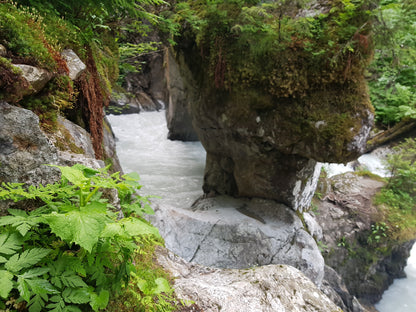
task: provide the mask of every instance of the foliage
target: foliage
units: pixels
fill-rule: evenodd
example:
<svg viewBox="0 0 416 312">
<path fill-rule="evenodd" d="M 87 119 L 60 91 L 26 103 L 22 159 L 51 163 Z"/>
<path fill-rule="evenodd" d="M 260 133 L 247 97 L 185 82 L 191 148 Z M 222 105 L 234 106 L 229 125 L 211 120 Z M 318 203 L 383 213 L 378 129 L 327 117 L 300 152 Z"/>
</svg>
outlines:
<svg viewBox="0 0 416 312">
<path fill-rule="evenodd" d="M 152 42 L 145 42 L 136 44 L 127 42 L 120 45 L 119 50 L 120 59 L 119 68 L 120 72 L 119 74 L 118 83 L 121 85 L 128 73 L 137 73 L 141 71 L 142 66 L 144 63 L 140 58 L 144 55 L 157 51 L 159 49 L 160 43 L 151 41 Z"/>
<path fill-rule="evenodd" d="M 377 16 L 377 21 L 375 34 L 376 50 L 374 61 L 370 68 L 371 77 L 369 82 L 372 102 L 376 109 L 376 116 L 377 120 L 386 125 L 391 125 L 403 119 L 416 119 L 416 94 L 414 87 L 416 84 L 416 5 L 414 1 L 402 0 L 388 0 L 382 1 Z"/>
<path fill-rule="evenodd" d="M 152 237 L 159 237 L 158 231 L 144 220 L 133 216 L 152 212 L 147 198 L 135 194 L 141 187 L 138 181 L 138 175 L 133 173 L 121 176 L 117 173 L 108 176 L 106 169 L 94 170 L 81 165 L 70 167 L 58 167 L 63 175 L 60 183 L 37 187 L 24 185 L 20 183 L 3 183 L 0 189 L 0 200 L 10 200 L 24 203 L 28 200 L 36 200 L 41 203 L 40 207 L 31 211 L 9 209 L 9 215 L 0 218 L 0 304 L 2 309 L 13 307 L 21 309 L 26 307 L 30 312 L 41 311 L 80 311 L 88 308 L 97 311 L 106 307 L 111 293 L 120 290 L 133 273 L 137 276 L 146 272 L 136 272 L 132 261 L 135 254 L 144 245 L 157 242 Z M 152 300 L 152 296 L 171 291 L 165 279 L 152 280 L 155 276 L 150 275 L 146 283 L 159 283 L 161 288 L 151 289 L 145 293 L 146 300 Z M 110 190 L 116 190 L 122 211 L 128 216 L 120 219 L 112 201 L 107 199 Z"/>
<path fill-rule="evenodd" d="M 387 233 L 389 229 L 389 226 L 384 222 L 379 222 L 381 223 L 376 223 L 371 225 L 371 229 L 370 234 L 367 239 L 367 243 L 371 245 L 372 244 L 379 244 L 383 239 L 387 238 Z"/>
<path fill-rule="evenodd" d="M 182 26 L 180 33 L 186 38 L 195 40 L 197 47 L 201 52 L 201 61 L 207 63 L 208 72 L 218 89 L 233 90 L 243 90 L 250 86 L 262 88 L 268 93 L 278 97 L 303 96 L 312 87 L 333 81 L 338 83 L 354 79 L 354 75 L 368 62 L 371 52 L 371 46 L 368 40 L 370 12 L 365 1 L 331 1 L 331 7 L 327 12 L 303 16 L 296 15 L 302 8 L 307 9 L 311 1 L 276 1 L 270 2 L 233 0 L 235 1 L 179 1 L 175 9 L 176 14 L 173 18 Z"/>
<path fill-rule="evenodd" d="M 387 167 L 391 174 L 387 184 L 376 197 L 376 203 L 385 209 L 383 209 L 385 222 L 389 225 L 389 231 L 393 237 L 404 238 L 412 238 L 416 232 L 416 217 L 415 213 L 416 203 L 416 140 L 409 138 L 394 148 L 394 153 L 390 155 L 387 161 Z"/>
</svg>

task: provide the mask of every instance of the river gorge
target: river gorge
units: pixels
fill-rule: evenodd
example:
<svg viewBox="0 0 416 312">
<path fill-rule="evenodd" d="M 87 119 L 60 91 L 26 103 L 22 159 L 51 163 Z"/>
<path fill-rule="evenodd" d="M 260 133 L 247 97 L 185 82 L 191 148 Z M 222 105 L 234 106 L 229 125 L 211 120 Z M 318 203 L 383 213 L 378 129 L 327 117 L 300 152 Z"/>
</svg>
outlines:
<svg viewBox="0 0 416 312">
<path fill-rule="evenodd" d="M 107 115 L 117 139 L 117 150 L 123 170 L 127 172 L 135 171 L 141 175 L 142 191 L 143 195 L 152 195 L 161 197 L 152 199 L 153 203 L 163 202 L 178 207 L 190 207 L 202 194 L 203 175 L 206 155 L 203 146 L 198 142 L 192 142 L 172 141 L 167 139 L 168 131 L 166 126 L 165 112 L 148 112 L 139 114 L 121 115 Z M 412 291 L 416 286 L 416 251 L 414 248 L 406 269 L 407 278 L 396 280 L 385 293 L 382 299 L 375 307 L 381 312 L 398 312 L 415 311 L 416 303 Z M 380 160 L 370 155 L 362 155 L 359 161 L 377 173 L 383 175 Z M 333 165 L 326 168 L 331 175 L 351 170 L 352 166 Z"/>
</svg>

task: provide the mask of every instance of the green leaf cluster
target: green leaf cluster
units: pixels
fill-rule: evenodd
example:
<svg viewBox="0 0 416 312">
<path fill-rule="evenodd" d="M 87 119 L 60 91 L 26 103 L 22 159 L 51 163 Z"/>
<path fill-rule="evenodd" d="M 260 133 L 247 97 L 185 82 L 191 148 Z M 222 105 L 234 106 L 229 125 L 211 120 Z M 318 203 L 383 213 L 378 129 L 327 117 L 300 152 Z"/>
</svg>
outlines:
<svg viewBox="0 0 416 312">
<path fill-rule="evenodd" d="M 416 94 L 414 86 L 416 85 L 416 5 L 414 1 L 402 0 L 391 0 L 387 1 L 381 1 L 379 9 L 377 12 L 377 22 L 375 25 L 375 35 L 376 51 L 373 62 L 369 70 L 371 75 L 369 81 L 372 102 L 376 110 L 376 117 L 379 122 L 387 126 L 392 125 L 404 119 L 416 119 Z"/>
<path fill-rule="evenodd" d="M 141 187 L 137 174 L 133 173 L 121 176 L 117 173 L 109 175 L 106 169 L 96 170 L 80 165 L 69 167 L 58 167 L 62 174 L 61 182 L 37 187 L 24 185 L 20 183 L 3 183 L 0 187 L 0 200 L 19 202 L 35 199 L 43 203 L 38 209 L 27 211 L 9 208 L 9 214 L 0 218 L 0 309 L 12 308 L 9 304 L 25 306 L 30 312 L 43 311 L 82 311 L 86 309 L 96 311 L 106 308 L 111 294 L 121 289 L 129 280 L 131 274 L 136 271 L 132 261 L 136 252 L 140 249 L 140 242 L 145 242 L 147 237 L 159 237 L 158 230 L 138 216 L 152 212 L 148 199 L 137 194 Z M 147 297 L 158 295 L 161 288 L 156 288 Z M 169 292 L 169 286 L 161 282 L 165 287 L 162 291 Z M 120 208 L 115 207 L 115 202 L 119 202 Z M 124 214 L 125 218 L 120 218 L 120 214 Z M 9 298 L 18 298 L 15 302 Z"/>
</svg>

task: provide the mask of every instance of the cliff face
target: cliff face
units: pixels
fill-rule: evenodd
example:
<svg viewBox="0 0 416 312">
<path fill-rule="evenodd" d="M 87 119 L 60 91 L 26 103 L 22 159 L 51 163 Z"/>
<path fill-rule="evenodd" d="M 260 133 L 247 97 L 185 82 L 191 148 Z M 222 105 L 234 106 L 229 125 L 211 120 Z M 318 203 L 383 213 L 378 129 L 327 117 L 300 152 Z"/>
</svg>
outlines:
<svg viewBox="0 0 416 312">
<path fill-rule="evenodd" d="M 252 6 L 245 3 L 240 5 L 218 4 L 214 10 L 189 3 L 187 9 L 205 16 L 199 28 L 192 28 L 192 22 L 184 23 L 181 37 L 168 59 L 175 59 L 179 67 L 184 86 L 194 86 L 183 105 L 170 104 L 168 114 L 178 114 L 176 110 L 189 111 L 194 128 L 207 152 L 204 191 L 236 196 L 269 198 L 285 203 L 294 209 L 301 211 L 309 206 L 319 170 L 315 161 L 336 162 L 346 162 L 355 158 L 364 152 L 365 143 L 373 122 L 373 115 L 364 78 L 364 69 L 371 54 L 371 48 L 368 42 L 368 17 L 363 12 L 368 8 L 364 5 L 353 7 L 350 20 L 342 20 L 347 9 L 341 2 L 310 2 L 303 8 L 292 5 L 267 4 Z M 338 29 L 340 23 L 349 23 L 356 26 L 347 34 Z M 172 94 L 176 94 L 175 85 L 167 82 Z M 292 31 L 302 24 L 308 31 Z"/>
</svg>

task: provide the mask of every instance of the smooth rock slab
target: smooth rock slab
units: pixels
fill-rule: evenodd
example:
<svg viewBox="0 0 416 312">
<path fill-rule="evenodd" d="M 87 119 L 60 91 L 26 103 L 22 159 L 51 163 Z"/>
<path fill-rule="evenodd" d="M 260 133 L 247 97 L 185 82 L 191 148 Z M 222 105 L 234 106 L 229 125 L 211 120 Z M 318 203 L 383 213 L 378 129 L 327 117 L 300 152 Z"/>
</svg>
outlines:
<svg viewBox="0 0 416 312">
<path fill-rule="evenodd" d="M 192 208 L 196 211 L 165 206 L 155 207 L 155 215 L 150 218 L 153 224 L 158 227 L 167 247 L 186 260 L 211 267 L 226 268 L 246 268 L 271 264 L 286 264 L 291 265 L 299 269 L 317 285 L 321 284 L 324 273 L 324 261 L 315 241 L 304 228 L 301 220 L 294 211 L 283 205 L 270 200 L 257 199 L 247 200 L 221 196 L 213 198 L 199 199 Z"/>
<path fill-rule="evenodd" d="M 163 249 L 158 249 L 157 261 L 175 277 L 174 286 L 176 295 L 181 299 L 193 301 L 206 312 L 220 311 L 225 312 L 306 312 L 342 312 L 339 308 L 332 302 L 303 274 L 298 270 L 290 266 L 282 265 L 271 265 L 242 270 L 232 269 L 213 269 L 191 264 Z"/>
</svg>

